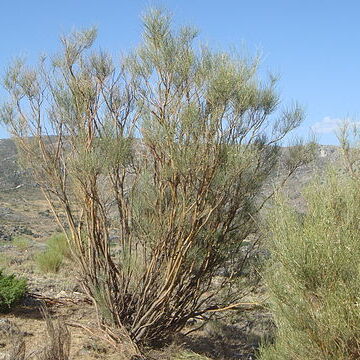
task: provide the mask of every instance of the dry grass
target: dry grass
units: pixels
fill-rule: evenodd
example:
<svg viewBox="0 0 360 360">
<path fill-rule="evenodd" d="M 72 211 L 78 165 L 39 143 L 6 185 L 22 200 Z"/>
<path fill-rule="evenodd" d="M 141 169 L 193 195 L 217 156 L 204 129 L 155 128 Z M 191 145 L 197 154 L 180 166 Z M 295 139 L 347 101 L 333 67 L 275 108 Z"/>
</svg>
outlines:
<svg viewBox="0 0 360 360">
<path fill-rule="evenodd" d="M 18 336 L 15 340 L 14 338 L 14 345 L 12 350 L 9 355 L 9 360 L 24 360 L 25 358 L 25 342 L 22 336 Z"/>
<path fill-rule="evenodd" d="M 12 345 L 5 357 L 6 360 L 22 360 L 26 359 L 31 360 L 70 360 L 70 344 L 71 346 L 70 333 L 63 321 L 57 320 L 55 323 L 51 318 L 49 312 L 44 306 L 41 311 L 45 321 L 47 334 L 45 344 L 43 346 L 44 339 L 38 344 L 36 349 L 34 349 L 27 354 L 26 353 L 26 348 L 25 333 L 20 331 L 16 324 L 10 321 L 4 321 L 2 328 L 3 337 L 8 337 L 10 345 Z"/>
<path fill-rule="evenodd" d="M 38 356 L 38 360 L 70 360 L 70 352 L 71 340 L 70 333 L 67 327 L 64 323 L 59 320 L 55 322 L 51 319 L 50 315 L 46 308 L 42 308 L 42 313 L 44 318 L 46 322 L 47 334 L 47 344 L 40 354 Z"/>
</svg>

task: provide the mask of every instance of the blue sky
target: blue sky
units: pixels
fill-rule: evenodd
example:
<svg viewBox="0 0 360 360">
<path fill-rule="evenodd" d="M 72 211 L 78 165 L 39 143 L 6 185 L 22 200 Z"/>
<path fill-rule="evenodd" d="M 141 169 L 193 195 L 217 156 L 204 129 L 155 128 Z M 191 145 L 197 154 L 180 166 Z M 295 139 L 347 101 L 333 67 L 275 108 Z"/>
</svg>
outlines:
<svg viewBox="0 0 360 360">
<path fill-rule="evenodd" d="M 297 133 L 306 136 L 311 128 L 316 132 L 320 143 L 327 144 L 336 144 L 335 129 L 341 119 L 347 118 L 357 121 L 360 105 L 360 1 L 352 0 L 312 0 L 221 0 L 165 0 L 161 1 L 133 0 L 14 0 L 0 2 L 0 72 L 2 73 L 11 60 L 18 55 L 25 56 L 32 62 L 41 53 L 53 53 L 58 47 L 58 36 L 75 29 L 96 25 L 99 30 L 97 46 L 109 50 L 114 54 L 119 54 L 136 46 L 141 36 L 141 27 L 140 16 L 150 6 L 162 5 L 173 13 L 176 24 L 193 24 L 200 30 L 200 39 L 216 48 L 229 49 L 234 46 L 241 49 L 245 46 L 248 53 L 254 54 L 259 50 L 262 54 L 262 73 L 269 71 L 280 75 L 279 89 L 284 105 L 297 101 L 305 107 L 307 119 Z M 0 129 L 0 138 L 8 136 L 4 129 Z M 0 101 L 5 93 L 0 90 Z"/>
</svg>

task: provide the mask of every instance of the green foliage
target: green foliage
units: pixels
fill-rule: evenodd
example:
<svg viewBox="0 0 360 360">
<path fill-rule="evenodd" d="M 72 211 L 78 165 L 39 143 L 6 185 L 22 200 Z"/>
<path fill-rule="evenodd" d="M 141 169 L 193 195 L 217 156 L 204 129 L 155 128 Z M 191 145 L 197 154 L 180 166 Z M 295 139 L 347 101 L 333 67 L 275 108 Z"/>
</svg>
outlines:
<svg viewBox="0 0 360 360">
<path fill-rule="evenodd" d="M 49 272 L 56 273 L 59 271 L 61 266 L 63 262 L 63 256 L 59 253 L 55 251 L 51 250 L 48 249 L 40 253 L 35 256 L 35 261 L 40 271 L 44 272 L 45 273 Z"/>
<path fill-rule="evenodd" d="M 46 244 L 47 248 L 46 250 L 36 255 L 35 261 L 39 269 L 43 272 L 51 272 L 55 273 L 59 271 L 65 257 L 66 258 L 71 259 L 71 252 L 65 234 L 59 233 L 51 236 L 48 240 Z"/>
<path fill-rule="evenodd" d="M 8 310 L 20 300 L 24 295 L 26 290 L 27 284 L 26 280 L 21 278 L 16 278 L 15 275 L 4 275 L 2 270 L 0 270 L 0 311 L 4 311 Z"/>
<path fill-rule="evenodd" d="M 360 359 L 360 268 L 359 264 L 360 254 L 359 234 L 360 230 L 360 184 L 358 180 L 332 171 L 324 178 L 319 178 L 304 191 L 308 209 L 306 214 L 299 214 L 286 204 L 284 200 L 279 200 L 268 221 L 272 236 L 271 245 L 272 258 L 266 276 L 271 298 L 271 304 L 278 330 L 275 344 L 261 349 L 261 360 L 333 360 Z"/>
<path fill-rule="evenodd" d="M 49 251 L 57 253 L 68 259 L 72 258 L 71 252 L 67 239 L 66 235 L 63 233 L 58 233 L 53 235 L 48 239 L 46 244 Z"/>
</svg>

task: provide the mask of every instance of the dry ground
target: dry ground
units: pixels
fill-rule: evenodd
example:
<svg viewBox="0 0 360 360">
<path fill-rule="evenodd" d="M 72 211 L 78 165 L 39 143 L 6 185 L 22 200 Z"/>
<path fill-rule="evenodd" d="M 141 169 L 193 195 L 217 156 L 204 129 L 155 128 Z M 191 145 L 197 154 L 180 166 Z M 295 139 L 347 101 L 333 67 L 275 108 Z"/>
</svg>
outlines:
<svg viewBox="0 0 360 360">
<path fill-rule="evenodd" d="M 28 279 L 29 290 L 25 299 L 9 313 L 0 315 L 0 357 L 10 351 L 15 339 L 1 331 L 1 326 L 8 324 L 7 320 L 16 325 L 25 335 L 25 341 L 28 354 L 41 348 L 46 341 L 46 324 L 40 311 L 41 300 L 45 300 L 52 318 L 67 323 L 78 324 L 91 328 L 96 328 L 95 313 L 91 304 L 87 302 L 74 273 L 74 264 L 66 261 L 57 274 L 41 273 L 34 260 L 36 253 L 43 250 L 46 236 L 35 238 L 27 235 L 28 242 L 18 244 L 13 241 L 0 241 L 0 267 L 4 267 L 7 273 L 13 273 Z M 260 309 L 253 310 L 249 309 L 230 311 L 222 313 L 220 318 L 212 320 L 204 326 L 188 335 L 178 334 L 170 347 L 164 350 L 150 352 L 149 356 L 154 359 L 196 359 L 191 351 L 213 359 L 255 359 L 256 350 L 262 337 L 271 334 L 272 324 L 268 313 Z M 100 333 L 91 333 L 78 327 L 69 326 L 71 337 L 71 359 L 87 360 L 98 359 L 121 359 L 121 355 L 110 344 L 103 340 Z M 201 326 L 202 322 L 196 322 L 187 328 L 183 333 Z M 254 295 L 263 299 L 263 294 Z"/>
</svg>

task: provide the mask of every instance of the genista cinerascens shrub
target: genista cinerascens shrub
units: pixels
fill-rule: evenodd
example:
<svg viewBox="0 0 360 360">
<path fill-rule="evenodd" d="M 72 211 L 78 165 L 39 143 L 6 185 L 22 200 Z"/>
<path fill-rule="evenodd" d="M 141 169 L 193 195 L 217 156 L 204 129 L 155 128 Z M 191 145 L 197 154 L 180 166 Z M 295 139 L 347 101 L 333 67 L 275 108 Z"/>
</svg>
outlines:
<svg viewBox="0 0 360 360">
<path fill-rule="evenodd" d="M 262 84 L 257 78 L 257 61 L 193 45 L 198 32 L 188 26 L 174 32 L 169 15 L 155 10 L 144 15 L 142 41 L 138 48 L 118 64 L 106 52 L 89 50 L 97 37 L 94 29 L 74 33 L 61 39 L 62 51 L 52 58 L 42 58 L 38 68 L 31 68 L 19 61 L 9 68 L 3 84 L 12 97 L 2 108 L 2 118 L 17 141 L 25 163 L 31 168 L 68 239 L 73 258 L 79 263 L 83 286 L 96 305 L 102 329 L 114 329 L 107 335 L 120 341 L 127 339 L 136 344 L 158 344 L 167 339 L 172 332 L 182 329 L 188 320 L 222 304 L 214 302 L 213 278 L 238 252 L 243 240 L 256 229 L 253 223 L 262 201 L 254 202 L 260 188 L 278 161 L 278 143 L 302 121 L 302 111 L 297 107 L 280 111 L 274 78 Z M 217 280 L 218 289 L 227 288 L 231 296 L 231 282 L 235 280 L 235 272 L 231 275 Z M 110 229 L 114 234 L 120 250 L 114 255 L 110 248 Z M 290 169 L 291 173 L 302 161 L 295 161 Z"/>
</svg>

